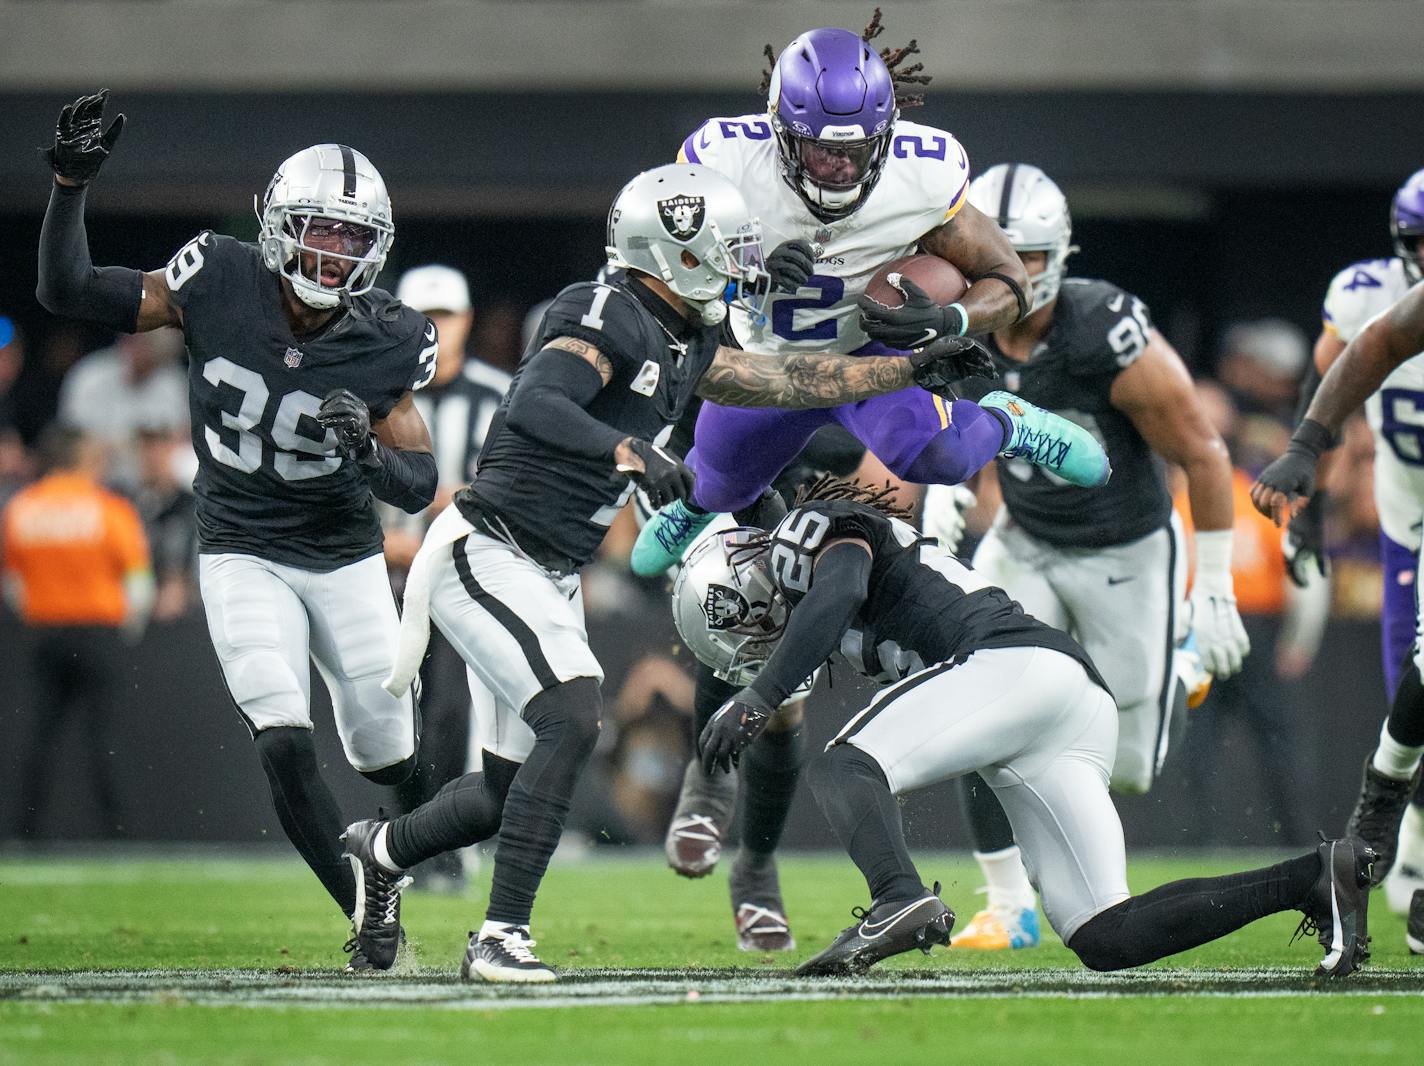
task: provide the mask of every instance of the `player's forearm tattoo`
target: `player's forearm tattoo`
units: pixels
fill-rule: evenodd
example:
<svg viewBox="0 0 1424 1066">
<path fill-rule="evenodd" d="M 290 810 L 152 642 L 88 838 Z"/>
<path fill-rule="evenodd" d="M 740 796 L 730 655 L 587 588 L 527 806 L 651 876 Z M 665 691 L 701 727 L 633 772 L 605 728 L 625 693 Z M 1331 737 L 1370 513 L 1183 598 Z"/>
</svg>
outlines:
<svg viewBox="0 0 1424 1066">
<path fill-rule="evenodd" d="M 567 336 L 560 336 L 548 342 L 545 347 L 563 350 L 575 355 L 592 364 L 606 384 L 613 376 L 613 366 L 611 360 L 594 345 L 582 340 Z"/>
<path fill-rule="evenodd" d="M 850 357 L 835 355 L 797 353 L 786 356 L 770 356 L 722 348 L 699 384 L 698 393 L 702 398 L 730 406 L 805 408 L 835 406 L 903 389 L 913 384 L 913 367 L 908 359 L 900 357 Z"/>
</svg>

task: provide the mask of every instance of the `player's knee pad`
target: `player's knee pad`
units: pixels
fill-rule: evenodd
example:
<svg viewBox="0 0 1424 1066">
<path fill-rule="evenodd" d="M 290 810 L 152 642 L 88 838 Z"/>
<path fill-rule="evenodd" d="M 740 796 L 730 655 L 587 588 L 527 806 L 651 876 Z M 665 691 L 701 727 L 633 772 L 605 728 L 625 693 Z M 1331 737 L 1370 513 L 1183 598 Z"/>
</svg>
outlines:
<svg viewBox="0 0 1424 1066">
<path fill-rule="evenodd" d="M 1136 960 L 1125 953 L 1122 932 L 1124 919 L 1128 916 L 1133 901 L 1128 899 L 1095 915 L 1082 925 L 1067 941 L 1067 945 L 1089 969 L 1100 972 L 1120 970 L 1136 964 Z"/>
<path fill-rule="evenodd" d="M 265 773 L 273 783 L 301 778 L 318 768 L 313 733 L 309 728 L 282 726 L 259 730 L 254 736 L 254 745 Z"/>
<path fill-rule="evenodd" d="M 601 698 L 598 682 L 592 678 L 580 677 L 557 685 L 541 692 L 530 701 L 523 712 L 523 717 L 539 741 L 552 740 L 560 746 L 581 757 L 591 753 L 601 730 Z"/>
<path fill-rule="evenodd" d="M 363 777 L 375 784 L 385 786 L 396 786 L 404 783 L 413 775 L 418 761 L 418 755 L 413 752 L 410 756 L 396 763 L 384 767 L 368 770 L 359 770 Z"/>
</svg>

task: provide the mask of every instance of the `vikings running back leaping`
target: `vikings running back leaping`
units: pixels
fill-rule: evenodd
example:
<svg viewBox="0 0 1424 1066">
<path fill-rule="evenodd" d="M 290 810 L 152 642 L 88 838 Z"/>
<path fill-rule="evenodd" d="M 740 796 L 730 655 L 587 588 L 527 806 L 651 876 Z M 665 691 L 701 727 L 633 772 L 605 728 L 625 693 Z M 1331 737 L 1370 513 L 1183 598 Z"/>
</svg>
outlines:
<svg viewBox="0 0 1424 1066">
<path fill-rule="evenodd" d="M 92 268 L 83 219 L 86 191 L 123 129 L 123 115 L 101 133 L 105 92 L 65 107 L 49 157 L 56 176 L 39 246 L 39 299 L 49 310 L 129 333 L 176 325 L 184 330 L 188 350 L 202 594 L 211 637 L 230 693 L 253 737 L 282 826 L 319 880 L 357 927 L 370 919 L 337 839 L 345 822 L 318 769 L 309 704 L 309 657 L 327 681 L 345 756 L 368 780 L 398 784 L 415 766 L 416 731 L 411 697 L 389 695 L 380 684 L 393 661 L 398 629 L 372 496 L 415 513 L 430 505 L 437 483 L 429 436 L 411 398 L 436 372 L 436 327 L 373 286 L 394 234 L 385 182 L 364 155 L 345 146 L 325 143 L 298 152 L 280 165 L 263 198 L 258 246 L 205 230 L 181 249 L 165 269 L 144 273 L 125 267 Z M 354 952 L 348 969 L 385 968 L 393 959 Z"/>
<path fill-rule="evenodd" d="M 608 250 L 619 279 L 568 287 L 553 301 L 489 430 L 474 480 L 433 523 L 407 577 L 400 649 L 388 688 L 404 694 L 420 666 L 432 618 L 495 702 L 476 701 L 486 742 L 481 771 L 453 780 L 426 804 L 394 821 L 360 821 L 348 827 L 345 840 L 367 898 L 378 900 L 384 918 L 357 931 L 363 951 L 392 957 L 399 938 L 398 901 L 405 869 L 436 854 L 500 835 L 485 922 L 470 938 L 462 966 L 464 978 L 524 982 L 553 980 L 555 974 L 534 955 L 529 924 L 537 891 L 562 829 L 575 785 L 600 733 L 600 667 L 587 646 L 577 572 L 591 558 L 615 516 L 639 486 L 657 507 L 689 494 L 693 473 L 662 447 L 694 393 L 711 400 L 802 406 L 833 405 L 957 376 L 966 351 L 958 344 L 905 359 L 799 354 L 783 359 L 718 347 L 729 286 L 736 305 L 754 310 L 763 278 L 760 231 L 735 186 L 705 166 L 669 165 L 639 175 L 620 192 L 609 215 Z"/>
<path fill-rule="evenodd" d="M 1367 399 L 1371 422 L 1380 440 L 1375 462 L 1383 476 L 1377 492 L 1383 535 L 1413 537 L 1417 549 L 1420 519 L 1424 517 L 1424 485 L 1418 464 L 1420 437 L 1410 420 L 1424 397 L 1424 285 L 1414 283 L 1397 302 L 1362 323 L 1348 323 L 1355 335 L 1334 357 L 1284 455 L 1265 469 L 1252 490 L 1256 507 L 1280 523 L 1311 496 L 1318 458 L 1330 447 L 1345 417 Z M 1419 813 L 1409 802 L 1418 785 L 1424 745 L 1424 656 L 1417 635 L 1400 670 L 1391 708 L 1381 731 L 1378 745 L 1366 763 L 1360 793 L 1349 823 L 1380 855 L 1375 874 L 1383 879 L 1394 862 L 1397 843 L 1412 867 L 1396 886 L 1394 902 L 1408 911 L 1408 944 L 1412 952 L 1424 954 L 1424 885 L 1417 884 L 1420 852 Z M 1359 273 L 1380 283 L 1382 277 L 1417 277 L 1420 232 L 1424 232 L 1424 212 L 1401 212 L 1396 200 L 1396 215 L 1411 223 L 1401 235 L 1399 266 Z M 1415 175 L 1402 191 L 1424 208 L 1424 175 Z M 1332 320 L 1338 322 L 1349 280 L 1332 289 Z M 1412 807 L 1409 832 L 1399 832 L 1407 807 Z"/>
<path fill-rule="evenodd" d="M 954 915 L 922 880 L 907 851 L 896 796 L 977 770 L 999 796 L 1041 893 L 1049 922 L 1085 965 L 1100 971 L 1136 966 L 1212 941 L 1268 914 L 1298 909 L 1326 952 L 1317 973 L 1345 977 L 1367 958 L 1368 879 L 1373 853 L 1357 838 L 1327 841 L 1310 853 L 1261 870 L 1170 883 L 1138 897 L 1128 894 L 1122 828 L 1107 789 L 1119 720 L 1112 698 L 1084 649 L 1067 635 L 1036 620 L 998 588 L 939 549 L 883 506 L 883 496 L 844 482 L 817 484 L 770 534 L 741 530 L 712 537 L 689 558 L 675 589 L 675 617 L 690 648 L 720 672 L 762 662 L 755 678 L 714 715 L 698 741 L 706 769 L 727 769 L 765 727 L 776 706 L 838 648 L 861 673 L 894 682 L 847 722 L 810 770 L 813 791 L 825 815 L 866 880 L 871 903 L 831 945 L 797 969 L 806 976 L 856 973 L 891 955 L 948 941 Z"/>
<path fill-rule="evenodd" d="M 1103 442 L 1115 474 L 1101 490 L 1081 489 L 1017 459 L 1000 460 L 998 471 L 1005 505 L 974 556 L 975 569 L 1017 599 L 1034 618 L 1072 633 L 1092 657 L 1115 695 L 1119 717 L 1112 786 L 1128 794 L 1148 791 L 1164 760 L 1173 710 L 1185 713 L 1185 693 L 1174 679 L 1175 646 L 1188 630 L 1182 607 L 1187 559 L 1158 456 L 1184 468 L 1196 531 L 1197 570 L 1190 608 L 1200 654 L 1208 670 L 1222 678 L 1237 672 L 1249 646 L 1235 603 L 1230 567 L 1233 514 L 1231 468 L 1225 447 L 1201 408 L 1189 374 L 1171 345 L 1153 328 L 1142 300 L 1105 281 L 1063 277 L 1072 248 L 1069 206 L 1056 184 L 1036 166 L 1002 163 L 974 179 L 969 201 L 997 221 L 1023 261 L 1034 286 L 1031 315 L 986 339 L 1008 391 L 1074 420 Z M 988 949 L 1031 947 L 1039 941 L 1034 895 L 1003 812 L 992 791 L 971 775 L 961 784 L 978 860 L 988 883 L 988 904 L 955 939 L 955 946 Z M 926 502 L 926 529 L 939 509 L 939 487 L 931 486 Z M 944 510 L 959 515 L 952 501 Z"/>
<path fill-rule="evenodd" d="M 800 242 L 803 271 L 796 291 L 773 294 L 759 315 L 734 310 L 730 321 L 738 344 L 747 350 L 781 355 L 820 350 L 873 354 L 914 349 L 937 337 L 987 333 L 1023 318 L 1031 303 L 1028 279 L 1016 255 L 993 221 L 968 203 L 969 160 L 962 146 L 944 130 L 899 120 L 900 108 L 918 105 L 920 98 L 897 95 L 920 67 L 898 70 L 912 46 L 878 55 L 856 32 L 825 27 L 804 33 L 784 49 L 769 72 L 766 112 L 709 120 L 687 137 L 678 158 L 712 167 L 734 181 L 774 242 Z M 703 406 L 688 463 L 699 475 L 694 495 L 657 515 L 640 534 L 630 563 L 637 573 L 650 577 L 672 566 L 718 512 L 734 512 L 752 504 L 819 426 L 833 420 L 845 426 L 900 478 L 914 483 L 960 483 L 998 454 L 1035 455 L 1027 440 L 1053 440 L 1068 447 L 1052 449 L 1053 471 L 1078 485 L 1101 485 L 1109 472 L 1098 442 L 1077 426 L 999 393 L 947 405 L 914 392 L 815 412 L 746 411 L 714 403 Z M 881 264 L 918 249 L 944 257 L 974 281 L 959 302 L 942 308 L 906 281 L 907 302 L 895 310 L 861 298 L 866 284 Z M 866 32 L 879 33 L 878 17 Z"/>
</svg>

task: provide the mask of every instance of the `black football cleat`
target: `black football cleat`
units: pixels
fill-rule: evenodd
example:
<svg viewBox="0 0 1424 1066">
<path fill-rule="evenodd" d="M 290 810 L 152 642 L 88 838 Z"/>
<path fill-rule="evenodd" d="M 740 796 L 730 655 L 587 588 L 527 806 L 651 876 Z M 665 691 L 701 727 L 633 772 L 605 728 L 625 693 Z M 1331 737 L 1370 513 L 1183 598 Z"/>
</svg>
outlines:
<svg viewBox="0 0 1424 1066">
<path fill-rule="evenodd" d="M 497 933 L 471 932 L 460 972 L 463 981 L 482 980 L 501 983 L 545 983 L 557 980 L 555 973 L 532 952 L 536 942 L 530 939 L 528 926 L 503 926 Z"/>
<path fill-rule="evenodd" d="M 1372 758 L 1366 762 L 1359 796 L 1346 828 L 1346 835 L 1360 838 L 1376 853 L 1372 885 L 1381 883 L 1394 864 L 1401 821 L 1420 780 L 1420 772 L 1417 768 L 1411 780 L 1399 780 L 1385 776 L 1373 767 Z"/>
<path fill-rule="evenodd" d="M 889 901 L 873 905 L 869 911 L 856 907 L 852 913 L 859 921 L 843 931 L 829 947 L 800 965 L 794 972 L 799 976 L 840 976 L 860 974 L 881 960 L 917 948 L 928 954 L 934 944 L 948 945 L 956 915 L 939 899 L 940 886 L 937 882 L 933 889 L 914 899 Z"/>
<path fill-rule="evenodd" d="M 1322 870 L 1301 909 L 1305 914 L 1292 940 L 1314 933 L 1325 954 L 1316 971 L 1317 976 L 1344 977 L 1358 969 L 1369 958 L 1367 916 L 1374 853 L 1366 843 L 1357 837 L 1323 840 L 1317 848 Z"/>
<path fill-rule="evenodd" d="M 352 823 L 340 837 L 346 848 L 344 855 L 352 865 L 356 884 L 356 907 L 353 919 L 355 947 L 348 970 L 368 969 L 387 970 L 394 965 L 401 940 L 400 913 L 400 892 L 412 882 L 403 872 L 391 873 L 376 863 L 372 847 L 377 832 L 386 822 L 372 819 Z M 365 966 L 357 966 L 358 959 L 364 962 Z"/>
<path fill-rule="evenodd" d="M 1406 944 L 1410 952 L 1415 955 L 1424 955 L 1424 889 L 1416 889 L 1412 896 L 1407 918 L 1406 933 Z"/>
</svg>

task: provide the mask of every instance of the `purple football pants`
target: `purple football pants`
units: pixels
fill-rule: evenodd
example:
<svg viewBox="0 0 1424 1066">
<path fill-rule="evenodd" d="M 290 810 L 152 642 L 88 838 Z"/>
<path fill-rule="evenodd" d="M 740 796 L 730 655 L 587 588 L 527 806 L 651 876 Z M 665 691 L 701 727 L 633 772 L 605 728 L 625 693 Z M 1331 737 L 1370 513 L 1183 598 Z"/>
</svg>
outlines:
<svg viewBox="0 0 1424 1066">
<path fill-rule="evenodd" d="M 898 477 L 917 484 L 959 484 L 993 459 L 1004 446 L 1005 420 L 968 400 L 947 401 L 916 387 L 838 407 L 798 410 L 726 407 L 710 402 L 703 403 L 696 426 L 695 445 L 686 459 L 697 475 L 692 502 L 707 512 L 730 512 L 750 506 L 800 452 L 817 428 L 837 421 L 879 458 Z"/>
<path fill-rule="evenodd" d="M 1419 556 L 1380 532 L 1380 557 L 1383 581 L 1383 596 L 1381 620 L 1382 651 L 1387 697 L 1392 700 L 1397 690 L 1404 661 L 1415 637 L 1417 622 L 1417 571 L 1419 564 Z"/>
</svg>

